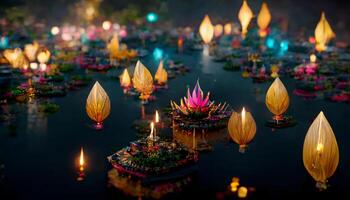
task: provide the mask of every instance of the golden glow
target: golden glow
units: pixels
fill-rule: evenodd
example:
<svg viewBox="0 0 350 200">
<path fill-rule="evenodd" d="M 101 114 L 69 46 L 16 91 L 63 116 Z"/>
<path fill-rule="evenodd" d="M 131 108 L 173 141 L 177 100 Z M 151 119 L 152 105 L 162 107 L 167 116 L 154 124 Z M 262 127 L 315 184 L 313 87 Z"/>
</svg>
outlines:
<svg viewBox="0 0 350 200">
<path fill-rule="evenodd" d="M 248 189 L 246 187 L 242 186 L 238 189 L 238 197 L 241 198 L 246 198 L 248 193 Z"/>
<path fill-rule="evenodd" d="M 240 186 L 239 179 L 238 177 L 233 177 L 232 180 L 231 185 L 230 183 L 231 192 L 236 192 L 238 189 L 239 184 Z"/>
<path fill-rule="evenodd" d="M 34 70 L 38 69 L 38 63 L 30 63 L 30 67 L 33 71 Z"/>
<path fill-rule="evenodd" d="M 278 116 L 283 114 L 288 109 L 289 105 L 289 98 L 287 90 L 284 85 L 278 77 L 277 77 L 273 83 L 271 85 L 268 90 L 266 94 L 265 103 L 268 109 L 274 114 Z"/>
<path fill-rule="evenodd" d="M 3 54 L 4 54 L 4 56 L 12 66 L 14 68 L 22 68 L 27 65 L 28 67 L 28 63 L 21 49 L 19 48 L 17 48 L 13 50 L 11 49 L 6 49 Z"/>
<path fill-rule="evenodd" d="M 139 61 L 138 61 L 135 68 L 134 72 L 133 79 L 132 78 L 134 88 L 141 94 L 140 97 L 140 99 L 145 100 L 147 100 L 150 95 L 152 94 L 153 90 L 153 78 L 151 74 L 147 68 Z"/>
<path fill-rule="evenodd" d="M 159 123 L 160 121 L 160 119 L 158 111 L 156 109 L 155 118 L 155 123 Z"/>
<path fill-rule="evenodd" d="M 164 68 L 163 60 L 161 60 L 158 66 L 158 68 L 155 75 L 155 78 L 154 78 L 156 82 L 160 85 L 164 85 L 166 84 L 168 79 L 168 75 L 166 70 Z"/>
<path fill-rule="evenodd" d="M 226 23 L 224 26 L 224 34 L 226 35 L 230 35 L 232 32 L 232 24 L 230 23 Z"/>
<path fill-rule="evenodd" d="M 316 63 L 317 58 L 315 54 L 311 54 L 310 57 L 310 62 L 312 63 Z"/>
<path fill-rule="evenodd" d="M 335 136 L 331 126 L 322 111 L 321 111 L 309 128 L 307 133 L 305 137 L 303 148 L 303 161 L 304 165 L 308 172 L 317 182 L 316 186 L 322 189 L 326 189 L 327 185 L 327 179 L 333 175 L 336 170 L 339 163 L 339 150 Z"/>
<path fill-rule="evenodd" d="M 37 42 L 32 43 L 34 44 L 26 44 L 24 48 L 24 52 L 29 61 L 35 61 L 36 59 L 36 55 L 39 48 L 39 46 Z"/>
<path fill-rule="evenodd" d="M 224 27 L 223 29 L 223 26 L 220 24 L 216 24 L 218 25 L 215 25 L 214 29 L 214 33 L 215 37 L 220 37 L 222 35 Z"/>
<path fill-rule="evenodd" d="M 40 66 L 40 70 L 43 72 L 46 71 L 47 67 L 48 66 L 44 63 L 40 63 L 39 68 Z"/>
<path fill-rule="evenodd" d="M 38 53 L 37 57 L 37 61 L 38 59 L 39 63 L 47 63 L 49 60 L 50 58 L 50 54 L 51 55 L 49 50 L 42 50 Z"/>
<path fill-rule="evenodd" d="M 335 37 L 335 34 L 332 29 L 330 25 L 325 16 L 325 14 L 326 13 L 322 12 L 321 18 L 316 27 L 315 32 L 315 36 L 316 44 L 315 49 L 320 52 L 325 51 L 327 48 L 327 44 L 331 39 Z"/>
<path fill-rule="evenodd" d="M 86 101 L 86 111 L 89 117 L 93 120 L 98 123 L 100 123 L 105 119 L 107 118 L 110 113 L 111 106 L 110 104 L 110 100 L 107 94 L 97 80 L 91 90 L 89 95 Z"/>
<path fill-rule="evenodd" d="M 102 28 L 105 30 L 110 30 L 110 29 L 112 25 L 113 24 L 109 21 L 104 21 L 102 24 Z"/>
<path fill-rule="evenodd" d="M 246 1 L 247 0 L 244 0 L 242 5 L 239 11 L 238 17 L 241 24 L 242 30 L 242 37 L 245 37 L 246 34 L 248 30 L 247 30 L 251 20 L 253 17 L 253 13 L 248 4 Z"/>
<path fill-rule="evenodd" d="M 201 37 L 205 44 L 209 44 L 211 41 L 214 35 L 214 28 L 208 15 L 206 15 L 203 20 L 199 28 L 199 32 L 201 36 Z"/>
<path fill-rule="evenodd" d="M 127 69 L 124 69 L 123 73 L 121 74 L 119 78 L 120 80 L 120 85 L 123 87 L 128 88 L 126 87 L 131 87 L 131 79 L 130 77 Z"/>
<path fill-rule="evenodd" d="M 265 37 L 267 33 L 266 29 L 267 29 L 270 23 L 271 19 L 271 15 L 268 7 L 266 3 L 264 2 L 261 7 L 261 9 L 258 16 L 257 21 L 258 27 L 259 25 L 259 34 L 261 37 Z"/>
<path fill-rule="evenodd" d="M 55 26 L 54 25 L 51 29 L 51 33 L 52 35 L 56 35 L 59 34 L 60 30 L 59 27 Z"/>
</svg>

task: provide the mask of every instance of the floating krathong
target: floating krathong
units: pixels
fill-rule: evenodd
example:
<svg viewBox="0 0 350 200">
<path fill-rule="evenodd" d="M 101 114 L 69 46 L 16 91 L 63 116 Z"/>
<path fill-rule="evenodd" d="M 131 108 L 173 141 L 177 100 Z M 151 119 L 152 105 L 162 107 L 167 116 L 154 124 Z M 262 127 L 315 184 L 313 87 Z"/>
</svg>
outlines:
<svg viewBox="0 0 350 200">
<path fill-rule="evenodd" d="M 147 68 L 139 61 L 138 61 L 135 68 L 133 79 L 132 78 L 134 88 L 140 93 L 140 97 L 139 97 L 141 100 L 146 101 L 148 100 L 153 91 L 153 78 L 151 74 Z"/>
<path fill-rule="evenodd" d="M 191 96 L 189 87 L 187 91 L 187 96 L 180 100 L 180 106 L 173 101 L 171 101 L 172 112 L 174 121 L 181 127 L 185 129 L 191 129 L 195 128 L 204 129 L 213 129 L 225 127 L 231 113 L 228 109 L 229 105 L 225 103 L 221 104 L 216 104 L 212 101 L 209 100 L 209 91 L 206 97 L 205 97 L 201 88 L 198 80 Z"/>
<path fill-rule="evenodd" d="M 289 98 L 288 93 L 285 87 L 279 78 L 277 77 L 273 83 L 271 85 L 266 94 L 265 102 L 267 107 L 271 113 L 275 114 L 272 121 L 268 121 L 266 125 L 277 128 L 281 128 L 295 125 L 295 121 L 289 116 L 287 117 L 283 115 L 287 110 L 289 106 Z"/>
<path fill-rule="evenodd" d="M 163 180 L 172 176 L 175 171 L 181 171 L 184 173 L 189 170 L 186 168 L 191 166 L 198 160 L 197 153 L 188 150 L 183 146 L 177 143 L 171 141 L 161 140 L 154 141 L 146 138 L 137 141 L 131 142 L 129 146 L 122 149 L 107 158 L 114 168 L 121 174 L 126 174 L 139 179 L 151 181 L 158 178 L 163 177 Z"/>
<path fill-rule="evenodd" d="M 38 53 L 37 58 L 38 62 L 41 64 L 45 64 L 49 61 L 51 54 L 49 50 L 42 50 Z"/>
<path fill-rule="evenodd" d="M 244 0 L 242 5 L 239 11 L 238 17 L 240 21 L 242 29 L 242 33 L 241 34 L 244 39 L 248 31 L 248 27 L 252 18 L 253 18 L 253 13 L 248 4 L 246 1 L 247 0 Z"/>
<path fill-rule="evenodd" d="M 39 47 L 39 44 L 36 42 L 32 43 L 34 44 L 26 44 L 24 48 L 24 51 L 26 56 L 30 62 L 32 62 L 36 60 L 36 55 L 38 51 Z"/>
<path fill-rule="evenodd" d="M 99 130 L 103 128 L 103 120 L 105 120 L 108 116 L 110 113 L 111 104 L 110 106 L 110 100 L 107 94 L 97 80 L 96 82 L 91 90 L 86 102 L 86 111 L 89 117 L 97 123 L 94 126 L 95 129 Z"/>
<path fill-rule="evenodd" d="M 123 73 L 121 74 L 119 78 L 120 80 L 120 84 L 123 89 L 128 89 L 132 87 L 132 84 L 130 76 L 127 69 L 124 69 Z"/>
<path fill-rule="evenodd" d="M 257 23 L 259 27 L 259 36 L 262 37 L 266 37 L 267 33 L 267 29 L 270 23 L 271 19 L 271 15 L 268 7 L 266 3 L 264 2 L 261 7 L 261 9 L 260 11 L 257 19 Z"/>
<path fill-rule="evenodd" d="M 17 48 L 13 50 L 12 49 L 8 49 L 4 51 L 4 56 L 7 60 L 12 66 L 14 68 L 23 68 L 24 66 L 28 66 L 28 63 L 21 49 L 19 48 Z"/>
<path fill-rule="evenodd" d="M 337 168 L 339 161 L 339 151 L 336 139 L 333 131 L 329 123 L 324 115 L 322 110 L 317 117 L 313 122 L 310 127 L 305 137 L 303 149 L 303 159 L 304 165 L 308 172 L 317 182 L 316 187 L 322 190 L 327 188 L 327 179 L 333 175 Z"/>
<path fill-rule="evenodd" d="M 162 86 L 167 84 L 168 76 L 167 72 L 164 68 L 163 60 L 161 60 L 158 66 L 158 68 L 156 72 L 154 80 L 158 83 L 157 84 Z"/>
<path fill-rule="evenodd" d="M 240 145 L 239 146 L 239 151 L 243 153 L 248 143 L 250 143 L 253 138 L 255 137 L 256 131 L 256 125 L 255 121 L 250 112 L 246 112 L 244 106 L 240 115 L 238 112 L 233 112 L 228 123 L 228 130 L 230 135 L 234 142 L 235 142 Z"/>
<path fill-rule="evenodd" d="M 324 51 L 327 49 L 327 45 L 329 41 L 335 37 L 335 34 L 332 29 L 330 25 L 325 16 L 325 14 L 326 13 L 322 12 L 321 18 L 317 25 L 315 31 L 315 35 L 316 43 L 315 49 L 320 52 Z"/>
</svg>

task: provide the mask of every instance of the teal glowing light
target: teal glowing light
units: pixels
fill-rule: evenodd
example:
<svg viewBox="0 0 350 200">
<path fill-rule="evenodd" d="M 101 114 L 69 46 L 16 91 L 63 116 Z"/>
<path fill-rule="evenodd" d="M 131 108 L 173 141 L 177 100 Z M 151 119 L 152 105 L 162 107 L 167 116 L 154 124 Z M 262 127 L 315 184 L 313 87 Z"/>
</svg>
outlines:
<svg viewBox="0 0 350 200">
<path fill-rule="evenodd" d="M 4 37 L 0 37 L 0 49 L 5 49 L 9 47 L 9 41 L 8 37 L 2 36 Z"/>
<path fill-rule="evenodd" d="M 157 21 L 158 19 L 158 15 L 155 13 L 151 12 L 147 14 L 146 18 L 148 22 L 153 23 Z"/>
<path fill-rule="evenodd" d="M 274 48 L 275 44 L 275 40 L 273 38 L 269 37 L 266 39 L 266 44 L 267 48 L 271 48 L 270 49 Z"/>
<path fill-rule="evenodd" d="M 280 51 L 284 52 L 288 51 L 289 46 L 289 42 L 285 40 L 283 40 L 280 44 Z"/>
<path fill-rule="evenodd" d="M 159 48 L 155 48 L 153 52 L 153 56 L 155 60 L 158 60 L 162 59 L 164 54 L 163 50 Z"/>
</svg>

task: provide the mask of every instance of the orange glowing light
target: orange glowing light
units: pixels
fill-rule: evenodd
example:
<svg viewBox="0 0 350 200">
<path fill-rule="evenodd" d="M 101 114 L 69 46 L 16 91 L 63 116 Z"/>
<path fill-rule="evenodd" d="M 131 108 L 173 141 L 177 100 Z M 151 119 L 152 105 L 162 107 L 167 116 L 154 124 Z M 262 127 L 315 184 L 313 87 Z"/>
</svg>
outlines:
<svg viewBox="0 0 350 200">
<path fill-rule="evenodd" d="M 251 20 L 253 17 L 253 13 L 246 0 L 244 0 L 242 5 L 239 11 L 238 17 L 242 27 L 242 37 L 246 37 L 245 36 L 248 31 L 247 30 Z"/>
<path fill-rule="evenodd" d="M 121 87 L 126 88 L 132 87 L 131 86 L 131 79 L 127 69 L 123 69 L 125 70 L 123 72 L 121 76 L 120 74 L 120 83 Z"/>
</svg>

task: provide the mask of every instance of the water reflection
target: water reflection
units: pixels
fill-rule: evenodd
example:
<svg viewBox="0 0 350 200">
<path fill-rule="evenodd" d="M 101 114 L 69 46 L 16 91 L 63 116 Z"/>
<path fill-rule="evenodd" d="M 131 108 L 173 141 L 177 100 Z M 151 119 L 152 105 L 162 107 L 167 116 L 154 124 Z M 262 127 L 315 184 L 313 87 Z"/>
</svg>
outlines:
<svg viewBox="0 0 350 200">
<path fill-rule="evenodd" d="M 118 173 L 118 170 L 113 169 L 108 172 L 108 185 L 117 189 L 120 190 L 127 195 L 134 197 L 138 197 L 139 199 L 143 198 L 147 198 L 158 199 L 170 196 L 171 195 L 177 195 L 184 190 L 190 186 L 193 182 L 193 176 L 189 175 L 181 177 L 178 177 L 170 181 L 160 182 L 149 183 L 142 181 L 138 179 L 134 179 L 124 175 Z"/>
<path fill-rule="evenodd" d="M 213 149 L 213 145 L 218 142 L 223 141 L 224 141 L 228 138 L 227 136 L 226 129 L 224 129 L 213 131 L 196 130 L 190 131 L 183 130 L 178 127 L 173 125 L 173 136 L 174 140 L 186 146 L 187 148 L 198 151 L 210 151 Z"/>
<path fill-rule="evenodd" d="M 38 105 L 38 101 L 34 99 L 30 100 L 32 101 L 28 101 L 27 106 L 27 131 L 31 133 L 32 132 L 42 133 L 46 133 L 47 131 L 47 117 L 44 112 L 39 112 Z"/>
</svg>

